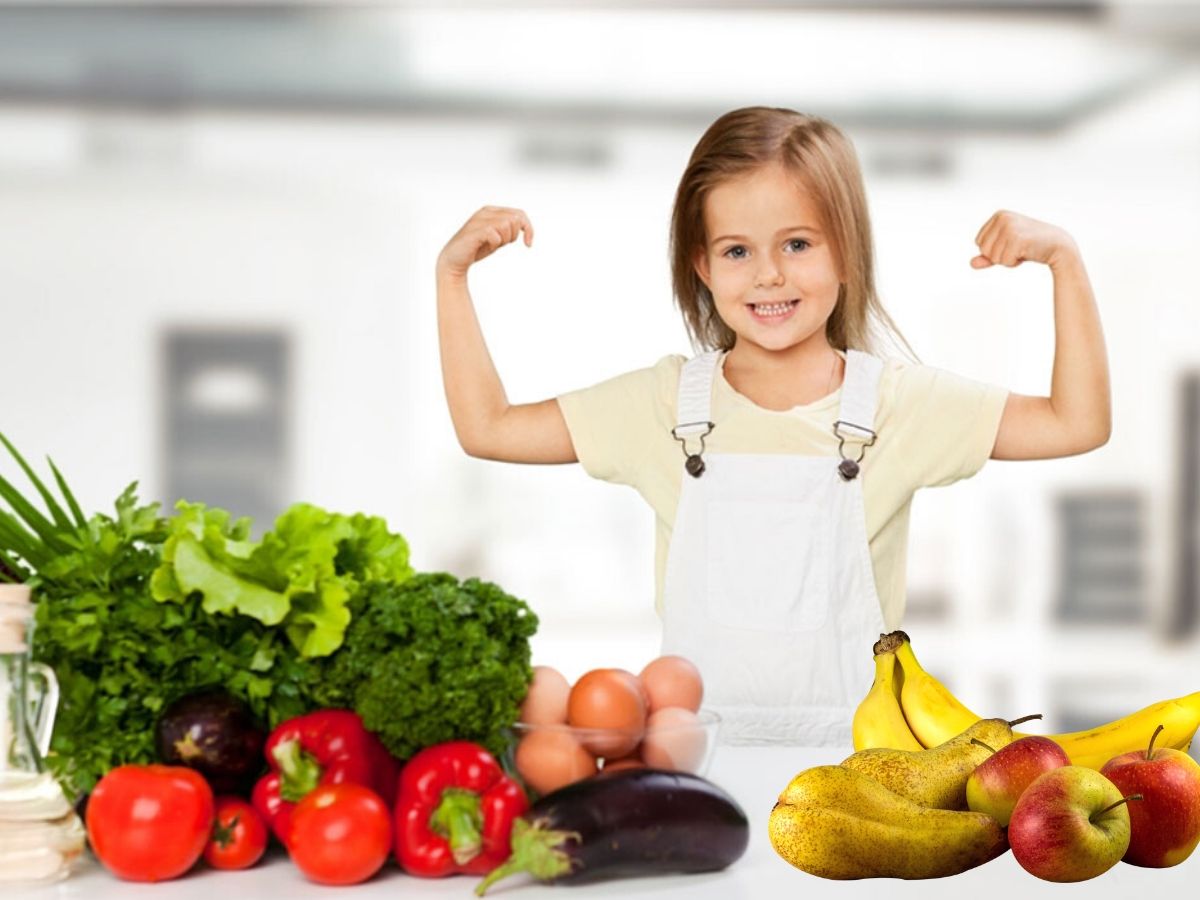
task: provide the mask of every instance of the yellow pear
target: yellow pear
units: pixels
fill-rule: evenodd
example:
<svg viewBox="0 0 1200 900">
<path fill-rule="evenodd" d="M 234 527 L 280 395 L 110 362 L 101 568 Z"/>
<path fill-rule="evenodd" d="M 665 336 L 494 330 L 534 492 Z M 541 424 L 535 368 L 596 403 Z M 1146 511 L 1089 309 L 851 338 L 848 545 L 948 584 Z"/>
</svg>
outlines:
<svg viewBox="0 0 1200 900">
<path fill-rule="evenodd" d="M 770 815 L 768 830 L 773 847 L 788 863 L 811 874 L 830 879 L 854 879 L 874 877 L 921 879 L 953 875 L 979 865 L 1002 854 L 1008 848 L 1004 832 L 994 818 L 985 814 L 928 808 L 892 792 L 867 776 L 843 766 L 821 766 L 800 772 L 781 794 Z"/>
<path fill-rule="evenodd" d="M 1003 719 L 981 719 L 961 733 L 942 744 L 925 750 L 911 751 L 877 748 L 858 751 L 843 761 L 842 766 L 864 774 L 894 792 L 925 807 L 946 810 L 967 810 L 966 783 L 973 770 L 997 750 L 1015 740 L 1011 726 L 1040 716 L 1030 716 L 1010 722 Z"/>
</svg>

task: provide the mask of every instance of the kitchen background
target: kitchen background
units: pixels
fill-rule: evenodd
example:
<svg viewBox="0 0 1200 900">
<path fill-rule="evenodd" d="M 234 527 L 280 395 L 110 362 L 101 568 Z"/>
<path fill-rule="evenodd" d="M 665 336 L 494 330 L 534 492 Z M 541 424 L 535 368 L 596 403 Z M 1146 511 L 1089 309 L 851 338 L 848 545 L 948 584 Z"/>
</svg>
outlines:
<svg viewBox="0 0 1200 900">
<path fill-rule="evenodd" d="M 491 578 L 532 604 L 542 621 L 533 656 L 573 677 L 598 664 L 638 669 L 656 653 L 652 515 L 634 492 L 589 480 L 579 467 L 511 467 L 467 458 L 457 446 L 442 396 L 436 339 L 433 267 L 438 249 L 484 203 L 524 207 L 538 230 L 533 249 L 513 245 L 473 270 L 473 293 L 495 361 L 515 402 L 542 399 L 690 349 L 670 295 L 665 236 L 673 191 L 694 141 L 721 111 L 747 104 L 783 105 L 832 117 L 855 139 L 866 173 L 884 302 L 923 362 L 1030 394 L 1048 391 L 1053 349 L 1051 280 L 1044 266 L 972 271 L 973 237 L 995 209 L 1013 209 L 1066 227 L 1081 246 L 1101 307 L 1111 360 L 1115 427 L 1111 442 L 1091 455 L 1046 462 L 991 462 L 972 480 L 917 495 L 911 518 L 908 629 L 922 660 L 976 710 L 1011 717 L 1041 710 L 1048 730 L 1079 728 L 1200 687 L 1200 331 L 1195 274 L 1200 237 L 1200 6 L 1194 3 L 737 2 L 514 5 L 498 2 L 463 4 L 6 4 L 0 10 L 0 429 L 30 457 L 52 456 L 91 510 L 106 508 L 133 478 L 146 498 L 203 500 L 267 522 L 294 500 L 380 515 L 409 539 L 416 568 Z"/>
</svg>

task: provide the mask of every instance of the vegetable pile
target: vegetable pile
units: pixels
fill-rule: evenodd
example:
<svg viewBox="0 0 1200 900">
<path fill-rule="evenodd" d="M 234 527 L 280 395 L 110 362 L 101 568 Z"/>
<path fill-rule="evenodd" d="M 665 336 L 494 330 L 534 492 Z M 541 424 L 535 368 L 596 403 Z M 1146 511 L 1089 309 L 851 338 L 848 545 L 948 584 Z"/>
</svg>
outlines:
<svg viewBox="0 0 1200 900">
<path fill-rule="evenodd" d="M 116 765 L 156 761 L 155 724 L 172 702 L 191 694 L 220 688 L 242 701 L 266 728 L 329 705 L 356 709 L 396 756 L 407 757 L 424 746 L 453 737 L 479 741 L 498 751 L 532 677 L 528 639 L 538 624 L 527 604 L 492 585 L 440 573 L 413 576 L 407 542 L 379 517 L 333 513 L 302 502 L 285 511 L 259 540 L 251 540 L 251 520 L 181 499 L 173 516 L 160 515 L 158 503 L 139 503 L 134 482 L 116 500 L 114 514 L 85 516 L 62 475 L 51 461 L 56 496 L 1 433 L 0 440 L 34 486 L 45 512 L 0 476 L 0 531 L 0 579 L 28 582 L 38 598 L 32 655 L 55 669 L 62 691 L 49 764 L 66 787 L 84 793 Z"/>
</svg>

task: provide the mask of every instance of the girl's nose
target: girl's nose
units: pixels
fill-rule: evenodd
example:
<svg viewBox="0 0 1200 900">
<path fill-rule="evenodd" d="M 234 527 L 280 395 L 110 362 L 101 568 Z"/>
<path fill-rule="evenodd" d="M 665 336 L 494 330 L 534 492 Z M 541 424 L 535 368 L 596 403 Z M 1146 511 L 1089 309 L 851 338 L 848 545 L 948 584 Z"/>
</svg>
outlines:
<svg viewBox="0 0 1200 900">
<path fill-rule="evenodd" d="M 772 262 L 767 261 L 756 271 L 755 288 L 771 287 L 783 284 L 783 276 L 779 267 Z"/>
</svg>

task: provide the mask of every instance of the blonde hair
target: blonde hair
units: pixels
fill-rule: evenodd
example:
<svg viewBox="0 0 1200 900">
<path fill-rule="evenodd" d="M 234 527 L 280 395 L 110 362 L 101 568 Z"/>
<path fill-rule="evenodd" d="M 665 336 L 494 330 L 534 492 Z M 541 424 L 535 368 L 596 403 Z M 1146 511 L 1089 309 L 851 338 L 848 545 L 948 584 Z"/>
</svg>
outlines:
<svg viewBox="0 0 1200 900">
<path fill-rule="evenodd" d="M 693 343 L 706 349 L 731 350 L 737 335 L 719 318 L 712 295 L 694 269 L 695 254 L 707 245 L 703 212 L 708 193 L 718 184 L 779 161 L 810 191 L 822 213 L 837 267 L 844 275 L 836 305 L 826 325 L 826 335 L 832 347 L 844 351 L 850 348 L 873 352 L 881 334 L 900 341 L 915 360 L 915 355 L 875 294 L 874 255 L 867 204 L 860 167 L 852 143 L 836 126 L 824 119 L 783 108 L 747 107 L 724 114 L 711 125 L 697 143 L 678 186 L 671 221 L 670 251 L 674 294 Z"/>
</svg>

